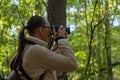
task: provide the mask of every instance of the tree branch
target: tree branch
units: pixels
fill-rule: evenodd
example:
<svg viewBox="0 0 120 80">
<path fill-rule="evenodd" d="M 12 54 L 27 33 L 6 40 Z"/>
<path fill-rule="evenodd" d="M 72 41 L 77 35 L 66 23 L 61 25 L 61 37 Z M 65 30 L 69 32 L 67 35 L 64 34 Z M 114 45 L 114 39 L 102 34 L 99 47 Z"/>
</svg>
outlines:
<svg viewBox="0 0 120 80">
<path fill-rule="evenodd" d="M 47 5 L 44 0 L 41 0 L 44 5 L 46 8 L 47 10 Z"/>
<path fill-rule="evenodd" d="M 92 53 L 92 44 L 94 31 L 92 28 L 92 24 L 94 20 L 94 17 L 97 4 L 98 1 L 96 0 L 94 7 L 94 9 L 91 22 L 90 25 L 90 32 L 91 30 L 90 40 L 88 44 L 89 48 L 89 53 L 87 62 L 86 66 L 87 68 L 90 63 L 90 61 Z M 88 70 L 89 69 L 86 69 L 85 74 L 86 75 L 87 75 L 87 71 L 89 76 L 90 71 L 89 73 Z"/>
<path fill-rule="evenodd" d="M 120 62 L 116 62 L 112 64 L 112 68 L 116 66 L 120 65 Z"/>
<path fill-rule="evenodd" d="M 94 20 L 94 17 L 96 8 L 98 1 L 96 0 L 94 7 L 94 9 L 91 22 L 91 32 L 92 30 L 92 24 Z"/>
<path fill-rule="evenodd" d="M 112 64 L 112 69 L 117 66 L 120 65 L 120 62 L 116 62 Z M 100 72 L 106 71 L 108 69 L 106 68 L 102 68 L 101 67 Z"/>
<path fill-rule="evenodd" d="M 105 19 L 105 15 L 96 25 L 94 25 L 93 31 L 94 31 L 96 27 L 102 23 Z"/>
</svg>

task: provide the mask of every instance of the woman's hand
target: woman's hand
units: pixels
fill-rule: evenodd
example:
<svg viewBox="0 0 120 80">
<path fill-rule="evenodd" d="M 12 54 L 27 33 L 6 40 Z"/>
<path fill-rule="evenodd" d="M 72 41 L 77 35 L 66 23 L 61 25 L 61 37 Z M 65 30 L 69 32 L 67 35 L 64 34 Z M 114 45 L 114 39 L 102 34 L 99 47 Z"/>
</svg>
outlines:
<svg viewBox="0 0 120 80">
<path fill-rule="evenodd" d="M 64 27 L 62 26 L 64 25 L 60 25 L 59 30 L 58 28 L 58 32 L 54 31 L 56 30 L 54 29 L 53 28 L 54 34 L 55 39 L 57 37 L 61 37 L 61 36 L 65 38 L 67 38 L 67 34 L 68 35 Z"/>
</svg>

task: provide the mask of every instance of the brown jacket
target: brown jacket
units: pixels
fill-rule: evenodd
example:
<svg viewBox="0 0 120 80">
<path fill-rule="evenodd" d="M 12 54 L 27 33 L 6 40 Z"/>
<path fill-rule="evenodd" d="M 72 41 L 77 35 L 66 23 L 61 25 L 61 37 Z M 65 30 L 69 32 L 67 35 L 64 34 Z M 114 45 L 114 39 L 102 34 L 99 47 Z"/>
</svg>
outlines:
<svg viewBox="0 0 120 80">
<path fill-rule="evenodd" d="M 33 80 L 38 80 L 40 76 L 41 75 L 46 71 L 44 80 L 57 80 L 57 76 L 59 76 L 61 72 L 70 72 L 76 70 L 78 67 L 76 59 L 71 48 L 66 40 L 67 39 L 62 39 L 58 40 L 58 49 L 55 51 L 54 52 L 48 49 L 48 44 L 45 42 L 37 38 L 33 37 L 29 36 L 31 37 L 28 37 L 27 39 L 36 43 L 36 45 L 28 45 L 31 46 L 27 49 L 25 49 L 23 60 L 23 64 L 22 64 L 24 69 L 27 73 L 32 79 Z"/>
</svg>

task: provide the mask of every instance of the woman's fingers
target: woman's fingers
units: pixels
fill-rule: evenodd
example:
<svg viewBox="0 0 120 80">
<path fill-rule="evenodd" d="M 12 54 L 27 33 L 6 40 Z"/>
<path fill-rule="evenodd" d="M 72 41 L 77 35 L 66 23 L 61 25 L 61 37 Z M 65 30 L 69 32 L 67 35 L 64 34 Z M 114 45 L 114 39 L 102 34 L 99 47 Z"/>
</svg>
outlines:
<svg viewBox="0 0 120 80">
<path fill-rule="evenodd" d="M 60 25 L 59 29 L 56 31 L 54 27 L 53 29 L 54 35 L 55 38 L 60 36 L 64 36 L 62 37 L 67 38 L 67 34 L 68 35 L 64 27 L 62 26 L 64 25 Z"/>
</svg>

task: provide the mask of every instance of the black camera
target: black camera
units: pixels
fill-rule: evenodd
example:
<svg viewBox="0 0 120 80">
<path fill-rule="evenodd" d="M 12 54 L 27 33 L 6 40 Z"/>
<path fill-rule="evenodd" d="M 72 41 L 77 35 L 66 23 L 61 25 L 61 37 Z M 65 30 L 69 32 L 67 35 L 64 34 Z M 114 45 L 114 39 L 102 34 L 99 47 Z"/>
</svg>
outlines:
<svg viewBox="0 0 120 80">
<path fill-rule="evenodd" d="M 58 31 L 58 30 L 60 27 L 60 25 L 58 24 L 53 25 L 51 26 L 51 30 L 53 30 L 54 27 L 57 33 Z M 65 27 L 65 29 L 68 35 L 70 34 L 70 28 L 69 27 Z"/>
</svg>

